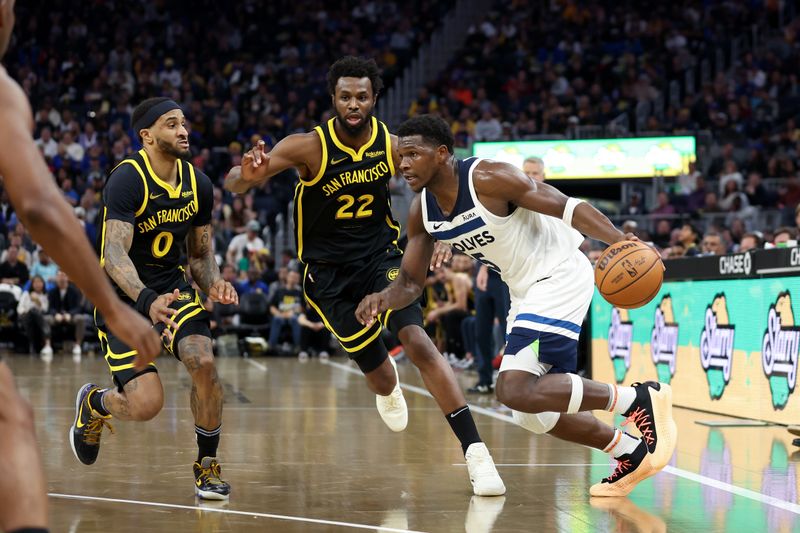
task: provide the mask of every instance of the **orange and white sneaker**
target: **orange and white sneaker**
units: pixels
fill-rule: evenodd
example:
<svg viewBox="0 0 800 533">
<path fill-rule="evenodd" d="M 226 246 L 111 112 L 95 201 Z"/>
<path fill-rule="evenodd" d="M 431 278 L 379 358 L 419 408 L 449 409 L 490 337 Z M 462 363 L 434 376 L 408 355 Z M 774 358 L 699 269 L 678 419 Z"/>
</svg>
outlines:
<svg viewBox="0 0 800 533">
<path fill-rule="evenodd" d="M 638 483 L 657 473 L 662 468 L 654 468 L 651 462 L 651 456 L 643 438 L 639 444 L 631 453 L 622 455 L 617 458 L 618 463 L 613 473 L 602 481 L 590 487 L 590 495 L 597 497 L 620 497 L 628 495 Z"/>
<path fill-rule="evenodd" d="M 672 390 L 668 384 L 650 381 L 643 383 L 637 383 L 633 384 L 637 397 L 624 415 L 628 418 L 623 424 L 633 423 L 642 434 L 642 441 L 646 444 L 652 466 L 657 470 L 661 470 L 670 460 L 674 452 L 677 441 L 677 428 L 672 415 Z"/>
</svg>

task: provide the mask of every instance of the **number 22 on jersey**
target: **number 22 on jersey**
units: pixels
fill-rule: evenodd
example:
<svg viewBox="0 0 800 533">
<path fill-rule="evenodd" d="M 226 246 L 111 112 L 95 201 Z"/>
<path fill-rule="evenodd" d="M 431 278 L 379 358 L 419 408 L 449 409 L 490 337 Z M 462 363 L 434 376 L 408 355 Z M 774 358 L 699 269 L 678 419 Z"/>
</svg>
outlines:
<svg viewBox="0 0 800 533">
<path fill-rule="evenodd" d="M 337 201 L 343 204 L 338 210 L 336 214 L 336 219 L 357 219 L 370 217 L 374 212 L 368 207 L 374 202 L 374 196 L 370 194 L 361 195 L 357 198 L 346 194 L 337 197 Z M 358 204 L 357 208 L 355 207 L 356 201 Z"/>
</svg>

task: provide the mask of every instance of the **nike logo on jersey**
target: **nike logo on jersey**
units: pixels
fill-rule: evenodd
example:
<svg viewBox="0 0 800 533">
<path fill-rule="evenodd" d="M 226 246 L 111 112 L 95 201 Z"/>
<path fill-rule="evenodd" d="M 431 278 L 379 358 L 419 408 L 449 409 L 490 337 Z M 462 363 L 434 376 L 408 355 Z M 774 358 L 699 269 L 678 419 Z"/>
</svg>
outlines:
<svg viewBox="0 0 800 533">
<path fill-rule="evenodd" d="M 440 223 L 433 223 L 433 229 L 436 230 L 437 230 L 445 224 L 442 222 Z"/>
<path fill-rule="evenodd" d="M 150 200 L 154 200 L 164 195 L 164 193 L 158 194 L 159 195 L 153 194 L 151 193 L 149 197 Z"/>
<path fill-rule="evenodd" d="M 332 158 L 330 162 L 331 165 L 335 165 L 347 159 L 347 157 L 346 156 L 339 159 L 334 159 Z"/>
</svg>

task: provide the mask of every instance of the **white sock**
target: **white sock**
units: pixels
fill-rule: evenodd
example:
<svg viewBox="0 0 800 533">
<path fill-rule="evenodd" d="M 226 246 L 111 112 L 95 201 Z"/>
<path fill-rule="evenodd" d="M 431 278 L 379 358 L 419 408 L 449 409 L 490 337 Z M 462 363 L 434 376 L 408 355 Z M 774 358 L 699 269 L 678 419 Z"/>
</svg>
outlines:
<svg viewBox="0 0 800 533">
<path fill-rule="evenodd" d="M 610 454 L 615 458 L 618 458 L 623 455 L 632 453 L 640 443 L 640 439 L 634 437 L 629 434 L 618 429 L 615 429 L 614 436 L 611 441 L 603 451 Z"/>
<path fill-rule="evenodd" d="M 613 412 L 617 414 L 623 414 L 629 410 L 636 397 L 636 390 L 632 387 L 619 387 L 614 384 L 607 384 L 609 391 L 609 400 L 605 410 Z"/>
</svg>

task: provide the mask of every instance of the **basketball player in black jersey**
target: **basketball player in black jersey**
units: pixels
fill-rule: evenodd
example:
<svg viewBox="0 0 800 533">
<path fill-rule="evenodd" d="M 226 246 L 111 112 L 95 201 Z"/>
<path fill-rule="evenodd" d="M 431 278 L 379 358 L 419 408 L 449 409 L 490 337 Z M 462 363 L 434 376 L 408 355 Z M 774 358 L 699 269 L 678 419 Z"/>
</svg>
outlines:
<svg viewBox="0 0 800 533">
<path fill-rule="evenodd" d="M 328 87 L 337 116 L 308 133 L 291 135 L 282 140 L 267 155 L 263 141 L 243 157 L 242 166 L 233 168 L 226 179 L 226 189 L 239 193 L 263 184 L 272 176 L 294 166 L 301 175 L 295 194 L 295 221 L 298 256 L 303 266 L 303 285 L 307 303 L 320 314 L 325 324 L 365 375 L 368 386 L 376 395 L 378 409 L 385 423 L 394 431 L 402 431 L 407 423 L 407 410 L 393 359 L 389 357 L 380 336 L 381 326 L 387 327 L 399 337 L 409 358 L 419 369 L 426 385 L 440 406 L 463 448 L 475 495 L 502 495 L 506 490 L 486 446 L 481 440 L 463 395 L 450 368 L 423 330 L 421 310 L 418 304 L 386 312 L 371 327 L 364 327 L 355 319 L 356 306 L 364 295 L 386 287 L 399 272 L 402 253 L 398 247 L 399 226 L 391 216 L 388 181 L 395 172 L 398 160 L 396 156 L 397 139 L 372 114 L 382 83 L 375 61 L 346 56 L 334 63 L 328 72 Z"/>
<path fill-rule="evenodd" d="M 100 260 L 122 299 L 151 320 L 161 332 L 165 348 L 183 363 L 192 378 L 191 402 L 199 451 L 194 467 L 196 495 L 206 499 L 227 499 L 230 486 L 221 479 L 216 454 L 220 434 L 223 393 L 215 367 L 208 316 L 197 293 L 187 281 L 180 259 L 185 242 L 192 279 L 212 300 L 224 304 L 238 304 L 238 297 L 232 285 L 222 279 L 212 251 L 213 233 L 211 222 L 213 187 L 209 178 L 185 160 L 190 154 L 184 115 L 177 103 L 167 98 L 151 98 L 138 105 L 132 115 L 133 127 L 140 137 L 144 148 L 119 164 L 110 174 L 103 192 L 103 218 L 98 240 Z M 103 427 L 112 416 L 122 420 L 150 420 L 163 406 L 163 388 L 153 363 L 141 370 L 133 367 L 134 350 L 107 329 L 104 315 L 96 310 L 95 317 L 102 349 L 117 388 L 103 389 L 91 383 L 81 388 L 76 399 L 76 417 L 70 432 L 70 443 L 77 458 L 86 465 L 94 463 L 97 457 Z"/>
<path fill-rule="evenodd" d="M 160 352 L 160 343 L 150 324 L 117 298 L 102 272 L 82 229 L 48 169 L 32 137 L 33 118 L 30 106 L 22 89 L 0 65 L 0 182 L 5 188 L 20 220 L 30 232 L 34 240 L 44 248 L 90 300 L 107 314 L 110 326 L 114 332 L 141 352 L 142 362 L 151 360 Z M 10 369 L 0 360 L 0 495 L 0 530 L 10 533 L 45 533 L 48 524 L 46 484 L 35 436 L 33 414 L 30 406 L 17 390 Z M 14 0 L 0 0 L 0 58 L 6 53 L 14 23 Z"/>
</svg>

